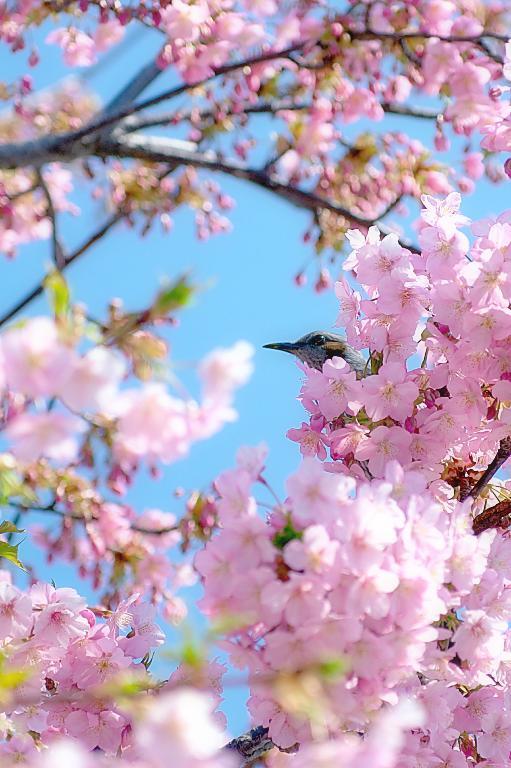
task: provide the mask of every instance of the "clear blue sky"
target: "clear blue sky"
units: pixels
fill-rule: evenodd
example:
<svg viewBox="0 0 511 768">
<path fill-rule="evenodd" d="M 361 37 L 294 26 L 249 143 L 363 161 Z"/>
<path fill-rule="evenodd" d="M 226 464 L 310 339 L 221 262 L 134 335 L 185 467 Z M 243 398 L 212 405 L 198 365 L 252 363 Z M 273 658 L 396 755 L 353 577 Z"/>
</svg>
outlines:
<svg viewBox="0 0 511 768">
<path fill-rule="evenodd" d="M 188 458 L 169 467 L 157 483 L 142 473 L 129 498 L 138 510 L 153 507 L 179 512 L 179 503 L 172 498 L 173 489 L 179 486 L 189 489 L 206 486 L 222 470 L 232 466 L 238 446 L 266 441 L 270 450 L 267 476 L 279 494 L 284 495 L 284 478 L 299 464 L 299 448 L 284 437 L 288 428 L 299 425 L 305 414 L 296 399 L 300 383 L 300 373 L 290 358 L 261 348 L 264 343 L 295 338 L 314 328 L 332 328 L 338 310 L 332 292 L 316 295 L 311 288 L 297 289 L 292 278 L 300 266 L 311 259 L 311 249 L 300 240 L 311 217 L 262 191 L 232 179 L 216 176 L 224 191 L 236 199 L 236 207 L 230 214 L 234 231 L 203 243 L 196 241 L 191 213 L 179 211 L 170 235 L 162 235 L 159 225 L 143 240 L 122 224 L 66 272 L 75 299 L 85 302 L 93 315 L 100 317 L 111 297 L 119 295 L 130 309 L 146 305 L 162 280 L 190 269 L 196 282 L 212 286 L 198 296 L 194 307 L 181 313 L 181 328 L 166 335 L 172 343 L 172 360 L 195 361 L 215 346 L 225 346 L 244 338 L 256 347 L 255 372 L 250 382 L 236 397 L 239 420 L 205 443 L 195 445 Z M 15 263 L 5 260 L 1 266 L 0 308 L 7 308 L 42 276 L 50 256 L 47 242 L 22 249 Z M 155 45 L 151 35 L 145 33 L 134 38 L 114 64 L 102 67 L 90 81 L 90 86 L 107 99 L 150 57 Z M 483 183 L 476 194 L 464 200 L 464 213 L 477 218 L 507 208 L 507 186 L 494 187 Z M 86 204 L 82 218 L 62 217 L 62 232 L 69 251 L 103 218 L 98 206 Z M 43 63 L 33 72 L 36 88 L 50 86 L 66 74 L 58 47 L 43 46 Z M 40 577 L 79 588 L 86 596 L 91 592 L 77 581 L 71 568 L 55 563 L 47 567 L 25 541 L 23 557 L 40 562 Z M 228 690 L 227 713 L 232 734 L 240 733 L 245 724 L 243 704 L 244 690 Z M 418 121 L 393 119 L 386 127 L 397 127 L 426 142 L 433 128 Z M 4 50 L 4 79 L 9 81 L 23 70 L 24 56 L 8 56 L 12 67 L 5 69 L 7 54 Z M 45 300 L 39 300 L 30 307 L 31 315 L 46 311 Z M 157 91 L 170 82 L 170 74 L 164 73 L 152 90 Z M 51 27 L 45 27 L 36 38 L 40 43 Z M 169 643 L 176 642 L 176 631 L 168 630 Z M 85 202 L 84 194 L 78 189 L 75 200 Z M 164 675 L 166 663 L 162 660 L 157 669 Z M 260 123 L 262 131 L 271 130 L 270 123 Z"/>
</svg>

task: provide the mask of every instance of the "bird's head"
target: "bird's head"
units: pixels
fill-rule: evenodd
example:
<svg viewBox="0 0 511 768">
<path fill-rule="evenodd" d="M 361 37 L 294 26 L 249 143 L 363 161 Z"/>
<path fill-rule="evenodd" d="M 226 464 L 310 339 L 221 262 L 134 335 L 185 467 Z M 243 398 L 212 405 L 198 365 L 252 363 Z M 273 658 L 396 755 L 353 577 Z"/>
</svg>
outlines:
<svg viewBox="0 0 511 768">
<path fill-rule="evenodd" d="M 354 371 L 363 372 L 366 366 L 366 361 L 361 353 L 351 347 L 340 335 L 324 331 L 315 331 L 306 334 L 294 342 L 280 342 L 263 345 L 265 348 L 274 349 L 291 353 L 311 367 L 321 371 L 324 363 L 327 359 L 337 356 L 344 359 Z"/>
</svg>

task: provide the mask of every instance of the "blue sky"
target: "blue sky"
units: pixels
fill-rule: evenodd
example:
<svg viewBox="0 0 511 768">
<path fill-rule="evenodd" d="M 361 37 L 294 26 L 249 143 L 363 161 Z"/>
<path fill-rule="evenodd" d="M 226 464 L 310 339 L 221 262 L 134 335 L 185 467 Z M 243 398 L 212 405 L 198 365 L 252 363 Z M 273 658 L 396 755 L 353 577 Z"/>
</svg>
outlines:
<svg viewBox="0 0 511 768">
<path fill-rule="evenodd" d="M 262 349 L 266 342 L 292 339 L 316 328 L 332 329 L 338 309 L 333 291 L 318 295 L 309 287 L 298 289 L 292 280 L 299 267 L 311 259 L 311 248 L 301 241 L 311 217 L 263 191 L 236 180 L 216 176 L 224 191 L 236 199 L 236 208 L 229 214 L 234 230 L 203 243 L 196 240 L 191 213 L 178 211 L 171 234 L 163 235 L 158 225 L 143 240 L 122 224 L 66 272 L 75 299 L 86 303 L 92 315 L 101 316 L 110 298 L 120 296 L 128 308 L 136 309 L 147 304 L 165 277 L 173 278 L 188 269 L 195 281 L 209 287 L 199 294 L 193 307 L 182 312 L 180 330 L 167 332 L 174 361 L 196 361 L 215 346 L 226 346 L 245 338 L 255 346 L 255 375 L 235 399 L 240 418 L 209 441 L 194 446 L 188 458 L 169 467 L 157 482 L 142 473 L 130 494 L 130 501 L 140 510 L 153 507 L 179 512 L 179 504 L 172 496 L 175 487 L 204 488 L 222 470 L 232 466 L 238 446 L 266 442 L 270 449 L 267 476 L 279 495 L 284 496 L 284 478 L 299 464 L 299 448 L 284 437 L 288 428 L 299 425 L 305 415 L 297 399 L 301 375 L 290 357 Z M 1 264 L 0 308 L 7 308 L 42 276 L 49 261 L 49 247 L 46 242 L 23 248 L 15 261 Z M 96 70 L 88 85 L 108 99 L 150 56 L 155 47 L 151 34 L 132 37 L 117 60 Z M 62 218 L 62 234 L 69 251 L 105 216 L 95 204 L 92 208 L 78 186 L 76 200 L 84 203 L 84 215 L 77 219 L 67 216 Z M 480 217 L 506 208 L 507 186 L 493 187 L 484 182 L 473 196 L 466 199 L 462 210 L 471 217 Z M 58 47 L 43 46 L 43 62 L 33 73 L 36 88 L 50 86 L 66 74 Z M 57 563 L 47 567 L 26 541 L 23 545 L 23 558 L 39 561 L 41 578 L 78 587 L 87 596 L 91 592 L 77 581 L 72 569 Z M 238 733 L 245 725 L 242 703 L 244 690 L 229 689 L 226 709 L 232 734 Z M 410 119 L 391 119 L 386 127 L 398 127 L 415 138 L 429 142 L 433 126 Z M 25 56 L 9 56 L 11 67 L 2 76 L 8 81 L 21 73 Z M 170 82 L 170 74 L 163 74 L 149 93 L 158 91 Z M 47 311 L 43 298 L 30 306 L 30 315 Z M 271 130 L 271 123 L 259 123 L 262 132 Z M 37 37 L 39 43 L 51 27 L 45 27 Z M 156 669 L 165 674 L 166 661 L 162 660 Z M 168 634 L 171 645 L 178 637 L 172 629 Z"/>
</svg>

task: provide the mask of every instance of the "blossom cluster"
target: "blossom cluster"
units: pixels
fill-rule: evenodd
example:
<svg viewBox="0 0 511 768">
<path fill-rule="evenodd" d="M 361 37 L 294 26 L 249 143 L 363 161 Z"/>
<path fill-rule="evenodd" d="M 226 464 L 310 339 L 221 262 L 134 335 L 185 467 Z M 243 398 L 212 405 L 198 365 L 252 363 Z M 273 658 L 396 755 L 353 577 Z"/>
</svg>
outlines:
<svg viewBox="0 0 511 768">
<path fill-rule="evenodd" d="M 208 509 L 207 497 L 191 496 L 183 519 L 167 511 L 148 509 L 138 515 L 123 498 L 142 462 L 153 471 L 186 455 L 194 442 L 210 437 L 237 416 L 233 406 L 234 392 L 248 380 L 252 369 L 252 348 L 245 342 L 211 351 L 197 366 L 203 396 L 200 401 L 171 392 L 165 383 L 153 379 L 137 385 L 129 378 L 130 368 L 137 370 L 138 351 L 145 362 L 155 345 L 161 360 L 160 340 L 135 327 L 131 333 L 116 335 L 116 345 L 106 342 L 91 347 L 81 335 L 79 322 L 67 324 L 59 318 L 36 317 L 5 331 L 0 338 L 0 386 L 2 393 L 2 423 L 3 453 L 0 459 L 0 474 L 15 507 L 24 515 L 34 508 L 55 517 L 57 528 L 39 526 L 32 531 L 50 560 L 60 556 L 73 563 L 103 596 L 108 607 L 133 591 L 148 595 L 153 603 L 163 603 L 165 616 L 172 621 L 181 621 L 187 609 L 174 592 L 194 582 L 194 575 L 186 563 L 171 563 L 167 550 L 207 530 L 215 523 Z M 101 461 L 94 453 L 102 450 Z"/>
<path fill-rule="evenodd" d="M 24 0 L 0 14 L 0 38 L 15 52 L 34 44 L 27 61 L 36 69 L 43 54 L 31 39 L 32 27 L 50 19 L 55 23 L 42 44 L 61 47 L 66 67 L 89 67 L 102 53 L 124 40 L 126 30 L 139 24 L 158 30 L 163 42 L 156 61 L 162 70 L 171 69 L 183 83 L 169 99 L 200 85 L 192 104 L 180 103 L 162 116 L 144 112 L 139 127 L 162 126 L 188 138 L 184 148 L 193 153 L 207 145 L 223 158 L 227 144 L 236 161 L 259 157 L 261 146 L 267 158 L 263 175 L 293 187 L 302 183 L 332 204 L 311 226 L 319 251 L 343 248 L 350 223 L 348 213 L 371 220 L 398 206 L 403 197 L 473 191 L 475 182 L 485 175 L 494 182 L 503 179 L 504 169 L 491 155 L 508 149 L 509 107 L 506 100 L 509 65 L 504 46 L 510 29 L 506 2 L 492 2 L 490 11 L 484 2 L 407 0 L 391 3 L 312 4 L 303 2 L 288 7 L 272 0 L 242 1 L 210 0 L 145 3 L 117 2 L 100 6 L 83 1 L 56 14 L 33 0 Z M 170 182 L 167 169 L 140 160 L 133 166 L 113 160 L 105 167 L 91 159 L 86 166 L 93 200 L 100 196 L 133 224 L 135 211 L 145 214 L 144 233 L 156 218 L 168 230 L 175 208 L 187 203 L 196 211 L 199 238 L 229 229 L 224 213 L 231 205 L 214 184 L 197 179 L 194 163 Z M 4 84 L 4 96 L 12 101 L 13 111 L 1 124 L 2 141 L 19 141 L 83 127 L 97 109 L 81 87 L 67 88 L 74 98 L 62 98 L 63 88 L 37 95 L 29 72 L 13 84 Z M 22 243 L 49 237 L 47 198 L 32 170 L 0 173 L 0 242 L 7 253 L 14 254 Z M 395 113 L 427 120 L 433 127 L 429 142 L 423 143 L 399 130 L 387 129 L 386 117 Z M 51 173 L 60 196 L 73 211 L 72 185 L 62 178 L 63 167 L 56 163 Z M 257 114 L 270 114 L 277 128 L 266 145 L 256 124 Z M 437 155 L 451 149 L 457 153 L 457 161 L 443 164 Z M 353 126 L 363 121 L 372 123 L 374 132 L 356 134 Z M 461 150 L 457 135 L 470 139 Z M 417 108 L 417 98 L 431 106 Z M 483 135 L 483 150 L 476 144 Z M 129 131 L 137 129 L 137 116 Z"/>
<path fill-rule="evenodd" d="M 3 666 L 8 664 L 14 679 L 19 676 L 11 703 L 4 710 L 2 733 L 12 737 L 0 745 L 0 752 L 4 758 L 36 752 L 36 742 L 44 744 L 59 736 L 68 736 L 79 740 L 88 749 L 99 747 L 112 755 L 129 740 L 130 718 L 108 700 L 106 685 L 127 672 L 135 675 L 145 671 L 140 661 L 164 640 L 163 633 L 154 622 L 155 608 L 139 602 L 137 595 L 119 605 L 106 622 L 99 622 L 84 600 L 74 589 L 37 583 L 26 593 L 11 583 L 7 573 L 3 571 L 0 586 L 1 624 L 0 633 Z"/>
<path fill-rule="evenodd" d="M 255 721 L 267 725 L 275 742 L 284 748 L 330 734 L 364 730 L 376 711 L 406 696 L 418 699 L 427 716 L 421 728 L 407 739 L 400 765 L 433 765 L 456 746 L 458 765 L 466 765 L 463 750 L 496 759 L 511 750 L 511 730 L 505 724 L 509 661 L 507 650 L 510 638 L 508 629 L 510 574 L 508 563 L 511 541 L 489 532 L 477 537 L 472 533 L 469 505 L 453 500 L 441 504 L 427 491 L 422 473 L 405 471 L 395 462 L 388 462 L 384 479 L 365 484 L 326 469 L 312 458 L 305 459 L 298 471 L 287 480 L 287 501 L 275 507 L 265 523 L 257 513 L 257 502 L 251 490 L 262 469 L 260 454 L 249 463 L 244 455 L 235 469 L 220 476 L 216 482 L 221 530 L 196 557 L 196 566 L 204 580 L 205 594 L 200 607 L 211 617 L 233 616 L 234 628 L 223 643 L 236 667 L 249 669 L 251 690 L 249 708 Z M 312 672 L 323 682 L 312 685 L 306 681 Z M 326 674 L 337 659 L 337 675 Z"/>
<path fill-rule="evenodd" d="M 234 665 L 249 670 L 251 687 L 250 710 L 255 721 L 267 725 L 275 742 L 285 748 L 341 732 L 364 731 L 374 714 L 405 696 L 416 698 L 426 714 L 421 727 L 408 734 L 396 765 L 469 765 L 474 758 L 505 766 L 511 751 L 509 696 L 510 537 L 494 531 L 473 530 L 473 516 L 492 503 L 487 491 L 474 501 L 467 493 L 509 435 L 511 312 L 509 308 L 510 289 L 511 228 L 508 214 L 472 224 L 472 244 L 461 230 L 471 222 L 460 213 L 460 196 L 453 192 L 443 201 L 426 196 L 419 231 L 420 252 L 410 252 L 391 234 L 349 232 L 352 251 L 343 265 L 350 279 L 340 279 L 335 288 L 340 304 L 338 323 L 346 328 L 347 341 L 357 349 L 369 348 L 366 370 L 357 374 L 341 356 L 327 360 L 320 371 L 299 363 L 306 377 L 299 396 L 311 419 L 287 435 L 299 444 L 305 461 L 287 481 L 287 498 L 262 521 L 253 485 L 265 487 L 262 452 L 241 455 L 236 469 L 221 475 L 215 483 L 220 530 L 195 559 L 206 589 L 201 608 L 211 617 L 234 614 L 239 620 L 224 642 Z M 496 498 L 509 501 L 509 483 L 488 479 Z"/>
<path fill-rule="evenodd" d="M 467 475 L 488 466 L 502 439 L 509 434 L 509 382 L 511 371 L 508 340 L 511 333 L 508 286 L 511 252 L 511 228 L 507 214 L 473 224 L 474 244 L 460 230 L 470 222 L 459 213 L 460 197 L 454 192 L 442 201 L 426 197 L 419 234 L 421 254 L 410 253 L 392 233 L 382 239 L 374 227 L 365 237 L 356 231 L 349 234 L 353 249 L 343 266 L 357 280 L 357 290 L 345 277 L 335 285 L 340 307 L 337 323 L 347 328 L 347 339 L 353 346 L 372 350 L 366 376 L 359 380 L 340 357 L 326 362 L 322 372 L 308 369 L 300 397 L 311 415 L 310 423 L 288 433 L 291 439 L 300 442 L 302 453 L 326 458 L 327 449 L 340 471 L 349 467 L 363 478 L 365 468 L 375 477 L 383 477 L 387 460 L 396 458 L 402 466 L 419 470 L 430 483 L 437 483 L 445 469 L 452 486 L 457 488 Z"/>
<path fill-rule="evenodd" d="M 4 412 L 5 435 L 15 457 L 25 463 L 45 458 L 66 465 L 79 459 L 80 437 L 87 430 L 87 419 L 80 420 L 79 415 L 84 414 L 92 424 L 102 417 L 115 424 L 112 434 L 112 459 L 127 473 L 140 461 L 169 463 L 186 454 L 192 442 L 210 436 L 235 415 L 232 406 L 233 392 L 250 376 L 252 348 L 244 341 L 229 349 L 219 349 L 210 353 L 198 366 L 203 390 L 203 402 L 171 396 L 163 384 L 151 382 L 137 388 L 119 389 L 127 369 L 121 355 L 105 346 L 97 346 L 81 355 L 77 349 L 78 339 L 66 339 L 54 321 L 44 317 L 37 317 L 7 331 L 1 337 L 1 386 L 14 400 L 14 404 Z M 57 399 L 63 408 L 46 409 L 43 404 L 49 399 Z M 32 404 L 44 406 L 31 408 Z"/>
<path fill-rule="evenodd" d="M 89 768 L 114 768 L 122 759 L 142 768 L 167 768 L 169 754 L 179 768 L 230 768 L 222 715 L 211 711 L 222 699 L 223 663 L 181 665 L 160 684 L 146 675 L 154 651 L 164 640 L 154 612 L 177 624 L 187 611 L 177 592 L 200 576 L 205 591 L 199 606 L 223 631 L 220 646 L 250 685 L 249 713 L 280 749 L 272 762 L 381 768 L 507 766 L 511 755 L 510 656 L 511 647 L 510 484 L 487 473 L 511 443 L 511 213 L 471 224 L 460 212 L 460 193 L 471 193 L 478 179 L 501 180 L 511 169 L 492 155 L 511 150 L 509 7 L 505 0 L 409 0 L 333 3 L 280 3 L 275 0 L 129 0 L 59 3 L 22 0 L 0 5 L 0 41 L 14 52 L 26 50 L 29 72 L 0 88 L 8 107 L 0 119 L 0 249 L 10 258 L 29 242 L 50 239 L 56 270 L 46 283 L 54 290 L 55 319 L 37 317 L 11 327 L 0 335 L 0 499 L 17 517 L 0 525 L 0 556 L 18 565 L 17 525 L 35 510 L 58 521 L 54 529 L 41 526 L 31 531 L 50 561 L 64 556 L 101 595 L 93 609 L 73 589 L 36 582 L 23 591 L 0 571 L 0 753 L 3 761 L 45 768 L 71 762 Z M 368 352 L 365 372 L 354 372 L 342 357 L 332 357 L 318 370 L 301 365 L 305 379 L 299 396 L 310 418 L 288 433 L 305 458 L 287 482 L 285 501 L 263 502 L 265 449 L 241 449 L 236 468 L 219 475 L 211 492 L 190 494 L 183 518 L 161 509 L 133 510 L 125 495 L 140 466 L 155 474 L 235 418 L 234 393 L 251 374 L 251 347 L 244 342 L 210 352 L 198 365 L 199 399 L 153 375 L 168 353 L 165 342 L 149 330 L 186 302 L 187 285 L 178 285 L 141 313 L 125 313 L 113 301 L 107 323 L 86 320 L 84 310 L 71 307 L 60 269 L 121 219 L 145 235 L 157 219 L 168 233 L 178 206 L 194 209 L 199 240 L 227 229 L 232 200 L 203 173 L 209 169 L 232 175 L 315 213 L 305 237 L 321 256 L 351 246 L 335 288 L 349 345 Z M 91 67 L 139 25 L 153 29 L 161 49 L 104 108 L 73 79 L 42 93 L 33 92 L 42 46 L 57 46 L 69 68 Z M 102 200 L 109 219 L 73 254 L 60 244 L 60 217 L 80 212 L 74 201 L 77 179 L 94 204 Z M 391 211 L 402 213 L 408 196 L 424 201 L 416 248 L 375 222 Z M 430 142 L 387 127 L 389 114 L 430 121 Z M 173 546 L 185 553 L 199 542 L 194 571 L 186 558 L 168 557 Z M 330 288 L 331 273 L 322 263 L 316 289 Z M 158 77 L 166 82 L 152 99 L 142 93 Z M 259 114 L 272 121 L 274 132 L 256 126 Z M 452 148 L 449 164 L 438 158 Z"/>
</svg>

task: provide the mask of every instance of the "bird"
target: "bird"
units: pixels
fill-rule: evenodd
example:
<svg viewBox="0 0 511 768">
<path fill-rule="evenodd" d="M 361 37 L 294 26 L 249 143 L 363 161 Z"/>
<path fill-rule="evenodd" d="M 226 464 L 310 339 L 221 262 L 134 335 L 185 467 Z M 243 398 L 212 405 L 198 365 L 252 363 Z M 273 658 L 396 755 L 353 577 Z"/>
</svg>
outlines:
<svg viewBox="0 0 511 768">
<path fill-rule="evenodd" d="M 265 344 L 264 348 L 284 351 L 292 354 L 312 368 L 321 371 L 326 360 L 336 356 L 343 358 L 354 371 L 361 375 L 366 369 L 367 362 L 361 353 L 350 346 L 341 335 L 323 331 L 314 331 L 306 334 L 294 342 L 280 342 Z"/>
</svg>

